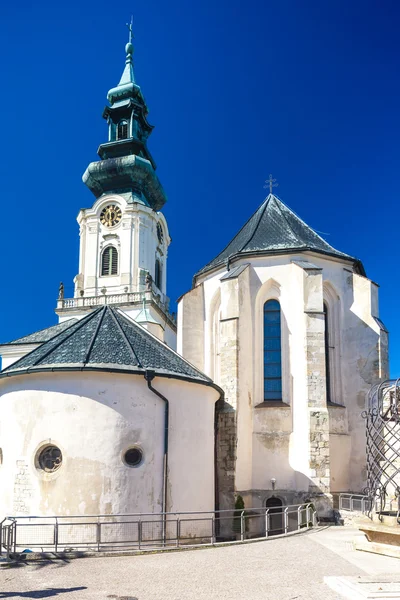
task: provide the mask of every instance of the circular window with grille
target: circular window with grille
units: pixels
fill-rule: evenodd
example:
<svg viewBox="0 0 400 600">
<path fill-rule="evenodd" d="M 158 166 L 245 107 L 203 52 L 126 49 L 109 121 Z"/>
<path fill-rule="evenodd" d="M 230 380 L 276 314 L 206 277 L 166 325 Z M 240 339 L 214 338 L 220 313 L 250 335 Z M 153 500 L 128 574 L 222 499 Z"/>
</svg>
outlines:
<svg viewBox="0 0 400 600">
<path fill-rule="evenodd" d="M 40 469 L 48 473 L 53 473 L 61 467 L 62 463 L 62 452 L 57 446 L 53 445 L 47 445 L 41 449 L 38 453 L 37 458 L 37 464 Z"/>
<path fill-rule="evenodd" d="M 142 450 L 138 447 L 133 447 L 131 448 L 130 448 L 125 452 L 123 457 L 126 464 L 127 465 L 131 467 L 136 467 L 140 465 L 143 461 L 143 454 Z"/>
</svg>

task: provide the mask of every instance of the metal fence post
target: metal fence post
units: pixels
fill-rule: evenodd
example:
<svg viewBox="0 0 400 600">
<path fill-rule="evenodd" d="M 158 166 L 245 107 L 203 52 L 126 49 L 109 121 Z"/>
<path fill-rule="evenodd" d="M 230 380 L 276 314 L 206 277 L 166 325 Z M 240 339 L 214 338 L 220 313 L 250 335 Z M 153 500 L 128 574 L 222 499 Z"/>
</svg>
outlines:
<svg viewBox="0 0 400 600">
<path fill-rule="evenodd" d="M 11 525 L 8 525 L 7 528 L 7 538 L 6 557 L 8 561 L 10 558 L 11 540 Z"/>
<path fill-rule="evenodd" d="M 287 534 L 288 530 L 288 507 L 286 507 L 284 511 L 284 533 Z"/>
<path fill-rule="evenodd" d="M 55 520 L 54 531 L 54 541 L 55 551 L 57 554 L 58 548 L 58 521 L 57 516 Z"/>
<path fill-rule="evenodd" d="M 139 518 L 138 525 L 138 546 L 139 550 L 141 549 L 142 535 L 142 523 L 140 519 Z"/>
<path fill-rule="evenodd" d="M 179 517 L 177 517 L 177 526 L 176 535 L 177 539 L 176 542 L 176 546 L 179 547 L 180 537 L 180 533 L 181 525 Z"/>
<path fill-rule="evenodd" d="M 265 522 L 265 537 L 268 537 L 269 531 L 269 524 L 268 520 L 269 514 L 270 509 L 268 507 L 266 510 L 265 517 L 266 521 Z"/>
<path fill-rule="evenodd" d="M 301 528 L 301 512 L 300 512 L 302 507 L 300 505 L 297 510 L 298 527 L 297 528 L 299 531 Z"/>
<path fill-rule="evenodd" d="M 100 552 L 101 531 L 101 524 L 98 516 L 96 527 L 96 535 L 97 547 L 97 551 Z"/>
<path fill-rule="evenodd" d="M 3 552 L 3 524 L 5 520 L 4 518 L 3 521 L 0 522 L 0 556 L 2 556 Z"/>
<path fill-rule="evenodd" d="M 240 530 L 241 540 L 242 542 L 245 538 L 245 528 L 244 513 L 244 509 L 241 513 L 240 518 Z"/>
<path fill-rule="evenodd" d="M 216 536 L 215 521 L 215 517 L 213 514 L 212 519 L 212 524 L 211 522 L 212 527 L 211 544 L 215 544 L 216 540 Z"/>
</svg>

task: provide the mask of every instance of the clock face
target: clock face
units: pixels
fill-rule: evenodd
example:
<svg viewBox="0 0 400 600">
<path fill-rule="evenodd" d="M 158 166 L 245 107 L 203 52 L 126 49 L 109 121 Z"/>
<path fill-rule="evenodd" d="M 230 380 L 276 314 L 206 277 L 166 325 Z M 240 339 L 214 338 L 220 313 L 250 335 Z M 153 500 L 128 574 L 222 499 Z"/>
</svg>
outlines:
<svg viewBox="0 0 400 600">
<path fill-rule="evenodd" d="M 163 236 L 163 231 L 161 226 L 158 222 L 157 227 L 157 236 L 160 243 L 162 243 L 164 235 Z"/>
<path fill-rule="evenodd" d="M 100 215 L 100 220 L 103 225 L 107 227 L 111 227 L 114 226 L 120 222 L 122 214 L 120 207 L 116 205 L 107 205 L 102 211 Z"/>
</svg>

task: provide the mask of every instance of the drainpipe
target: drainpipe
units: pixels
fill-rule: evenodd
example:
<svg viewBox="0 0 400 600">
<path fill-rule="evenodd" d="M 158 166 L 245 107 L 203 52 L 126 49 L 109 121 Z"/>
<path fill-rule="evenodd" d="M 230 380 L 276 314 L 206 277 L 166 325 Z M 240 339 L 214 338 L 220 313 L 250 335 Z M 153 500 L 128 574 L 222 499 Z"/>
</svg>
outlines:
<svg viewBox="0 0 400 600">
<path fill-rule="evenodd" d="M 163 470 L 162 500 L 163 526 L 163 541 L 165 546 L 166 538 L 166 522 L 167 502 L 168 464 L 168 448 L 169 426 L 169 402 L 167 398 L 152 386 L 152 381 L 155 377 L 155 370 L 146 370 L 144 376 L 147 382 L 148 387 L 151 391 L 165 402 L 164 434 L 164 447 Z"/>
</svg>

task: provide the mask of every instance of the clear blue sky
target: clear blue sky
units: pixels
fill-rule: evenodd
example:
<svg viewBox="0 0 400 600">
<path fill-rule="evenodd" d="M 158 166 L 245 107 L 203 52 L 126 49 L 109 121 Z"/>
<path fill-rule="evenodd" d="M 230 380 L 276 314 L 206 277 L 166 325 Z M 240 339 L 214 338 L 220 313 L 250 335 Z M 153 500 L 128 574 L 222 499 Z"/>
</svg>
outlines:
<svg viewBox="0 0 400 600">
<path fill-rule="evenodd" d="M 89 161 L 95 160 L 98 144 L 106 140 L 106 123 L 101 117 L 108 89 L 118 83 L 124 65 L 125 23 L 135 13 L 135 73 L 150 109 L 149 120 L 156 127 L 148 143 L 169 199 L 165 211 L 173 240 L 169 255 L 169 294 L 173 301 L 190 287 L 192 274 L 219 252 L 264 199 L 263 183 L 271 171 L 279 181 L 278 196 L 334 246 L 363 260 L 368 276 L 380 284 L 381 317 L 390 330 L 392 375 L 400 375 L 400 323 L 398 315 L 399 278 L 398 189 L 400 122 L 399 34 L 400 4 L 394 1 L 247 0 L 111 2 L 100 0 L 31 3 L 2 3 L 0 30 L 2 108 L 1 185 L 3 264 L 0 340 L 5 341 L 56 323 L 54 311 L 59 281 L 64 281 L 68 297 L 73 294 L 73 279 L 78 269 L 78 210 L 91 205 L 93 198 L 80 179 Z"/>
</svg>

